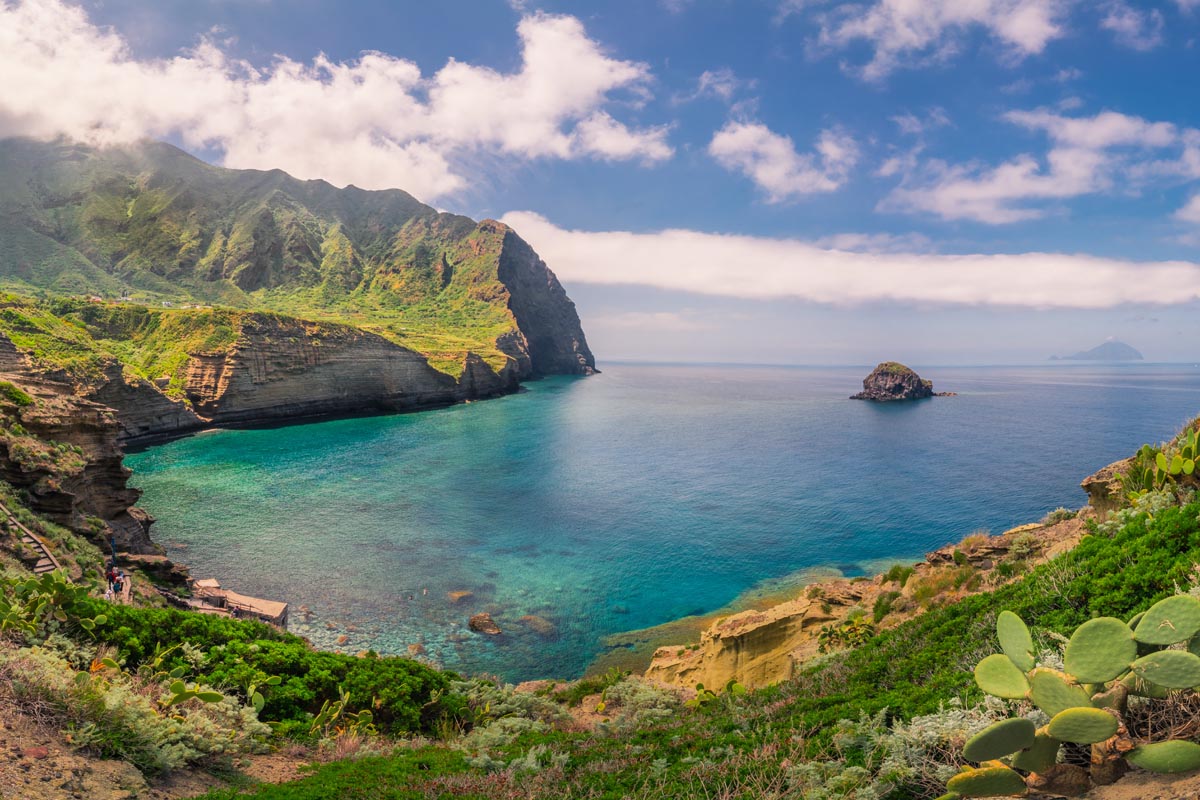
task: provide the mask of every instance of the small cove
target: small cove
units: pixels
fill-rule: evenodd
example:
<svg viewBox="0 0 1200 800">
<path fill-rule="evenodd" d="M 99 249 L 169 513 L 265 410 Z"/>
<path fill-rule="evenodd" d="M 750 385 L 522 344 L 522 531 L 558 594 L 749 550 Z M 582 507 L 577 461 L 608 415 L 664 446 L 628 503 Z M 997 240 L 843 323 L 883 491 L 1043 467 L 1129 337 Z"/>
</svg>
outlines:
<svg viewBox="0 0 1200 800">
<path fill-rule="evenodd" d="M 910 559 L 979 529 L 1000 530 L 1038 518 L 1053 507 L 1083 505 L 1079 479 L 1147 442 L 1165 439 L 1200 409 L 1200 367 L 1171 365 L 918 368 L 938 388 L 960 396 L 886 406 L 846 400 L 869 369 L 616 364 L 594 379 L 555 378 L 531 383 L 524 394 L 416 414 L 326 421 L 269 429 L 214 431 L 152 447 L 127 457 L 147 509 L 159 519 L 152 535 L 199 577 L 214 575 L 232 589 L 292 603 L 292 628 L 323 648 L 404 654 L 415 644 L 444 667 L 516 680 L 577 675 L 603 650 L 604 637 L 722 608 L 743 594 L 809 571 L 862 574 L 890 557 Z M 493 639 L 467 631 L 466 620 L 478 610 L 491 612 L 506 633 Z M 527 614 L 551 621 L 557 632 L 536 631 Z M 472 592 L 454 603 L 449 592 Z"/>
</svg>

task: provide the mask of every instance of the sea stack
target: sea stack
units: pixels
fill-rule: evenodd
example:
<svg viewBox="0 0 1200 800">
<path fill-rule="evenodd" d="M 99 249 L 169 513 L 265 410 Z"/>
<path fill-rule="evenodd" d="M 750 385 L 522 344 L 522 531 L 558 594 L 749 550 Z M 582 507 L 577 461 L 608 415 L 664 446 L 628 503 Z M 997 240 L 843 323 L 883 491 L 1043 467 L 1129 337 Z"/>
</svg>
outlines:
<svg viewBox="0 0 1200 800">
<path fill-rule="evenodd" d="M 849 398 L 882 402 L 919 399 L 936 396 L 945 396 L 954 393 L 934 393 L 931 381 L 922 379 L 917 373 L 908 367 L 897 362 L 882 362 L 863 381 L 863 391 Z"/>
</svg>

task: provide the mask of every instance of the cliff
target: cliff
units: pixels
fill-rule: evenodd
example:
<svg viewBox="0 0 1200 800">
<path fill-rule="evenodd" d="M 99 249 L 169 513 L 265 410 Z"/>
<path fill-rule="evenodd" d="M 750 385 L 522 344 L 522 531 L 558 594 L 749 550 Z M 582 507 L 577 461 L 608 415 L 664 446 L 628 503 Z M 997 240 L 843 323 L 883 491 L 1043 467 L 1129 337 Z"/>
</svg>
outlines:
<svg viewBox="0 0 1200 800">
<path fill-rule="evenodd" d="M 0 479 L 26 494 L 26 503 L 32 511 L 77 532 L 94 538 L 104 550 L 111 537 L 121 549 L 139 553 L 158 552 L 148 537 L 153 518 L 134 505 L 141 493 L 126 485 L 130 472 L 122 463 L 121 428 L 113 409 L 77 396 L 73 386 L 33 369 L 7 338 L 0 336 L 0 389 L 4 389 L 0 405 Z"/>
</svg>

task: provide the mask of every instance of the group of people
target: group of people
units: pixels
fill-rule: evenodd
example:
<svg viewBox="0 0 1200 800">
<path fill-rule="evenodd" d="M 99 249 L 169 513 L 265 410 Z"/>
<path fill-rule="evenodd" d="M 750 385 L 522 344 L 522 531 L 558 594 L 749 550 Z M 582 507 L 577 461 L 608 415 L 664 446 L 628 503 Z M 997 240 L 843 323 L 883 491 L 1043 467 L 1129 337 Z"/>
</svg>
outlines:
<svg viewBox="0 0 1200 800">
<path fill-rule="evenodd" d="M 111 602 L 117 597 L 121 596 L 125 588 L 127 578 L 123 570 L 117 567 L 115 563 L 110 563 L 107 569 L 106 574 L 107 588 L 105 594 L 105 599 Z"/>
</svg>

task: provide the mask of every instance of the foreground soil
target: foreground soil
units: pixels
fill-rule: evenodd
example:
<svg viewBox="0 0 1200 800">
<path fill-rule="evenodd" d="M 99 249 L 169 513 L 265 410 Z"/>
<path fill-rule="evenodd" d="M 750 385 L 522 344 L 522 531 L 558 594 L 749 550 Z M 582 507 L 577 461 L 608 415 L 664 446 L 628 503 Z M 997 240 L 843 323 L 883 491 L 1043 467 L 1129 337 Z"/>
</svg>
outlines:
<svg viewBox="0 0 1200 800">
<path fill-rule="evenodd" d="M 148 782 L 134 766 L 120 760 L 102 759 L 75 752 L 57 731 L 12 714 L 8 709 L 0 708 L 0 798 L 7 800 L 172 800 L 199 795 L 212 789 L 228 786 L 230 782 L 215 774 L 193 770 L 177 770 L 167 779 Z M 238 783 L 255 782 L 280 783 L 300 778 L 299 768 L 312 760 L 310 754 L 273 753 L 239 759 L 237 766 Z"/>
</svg>

